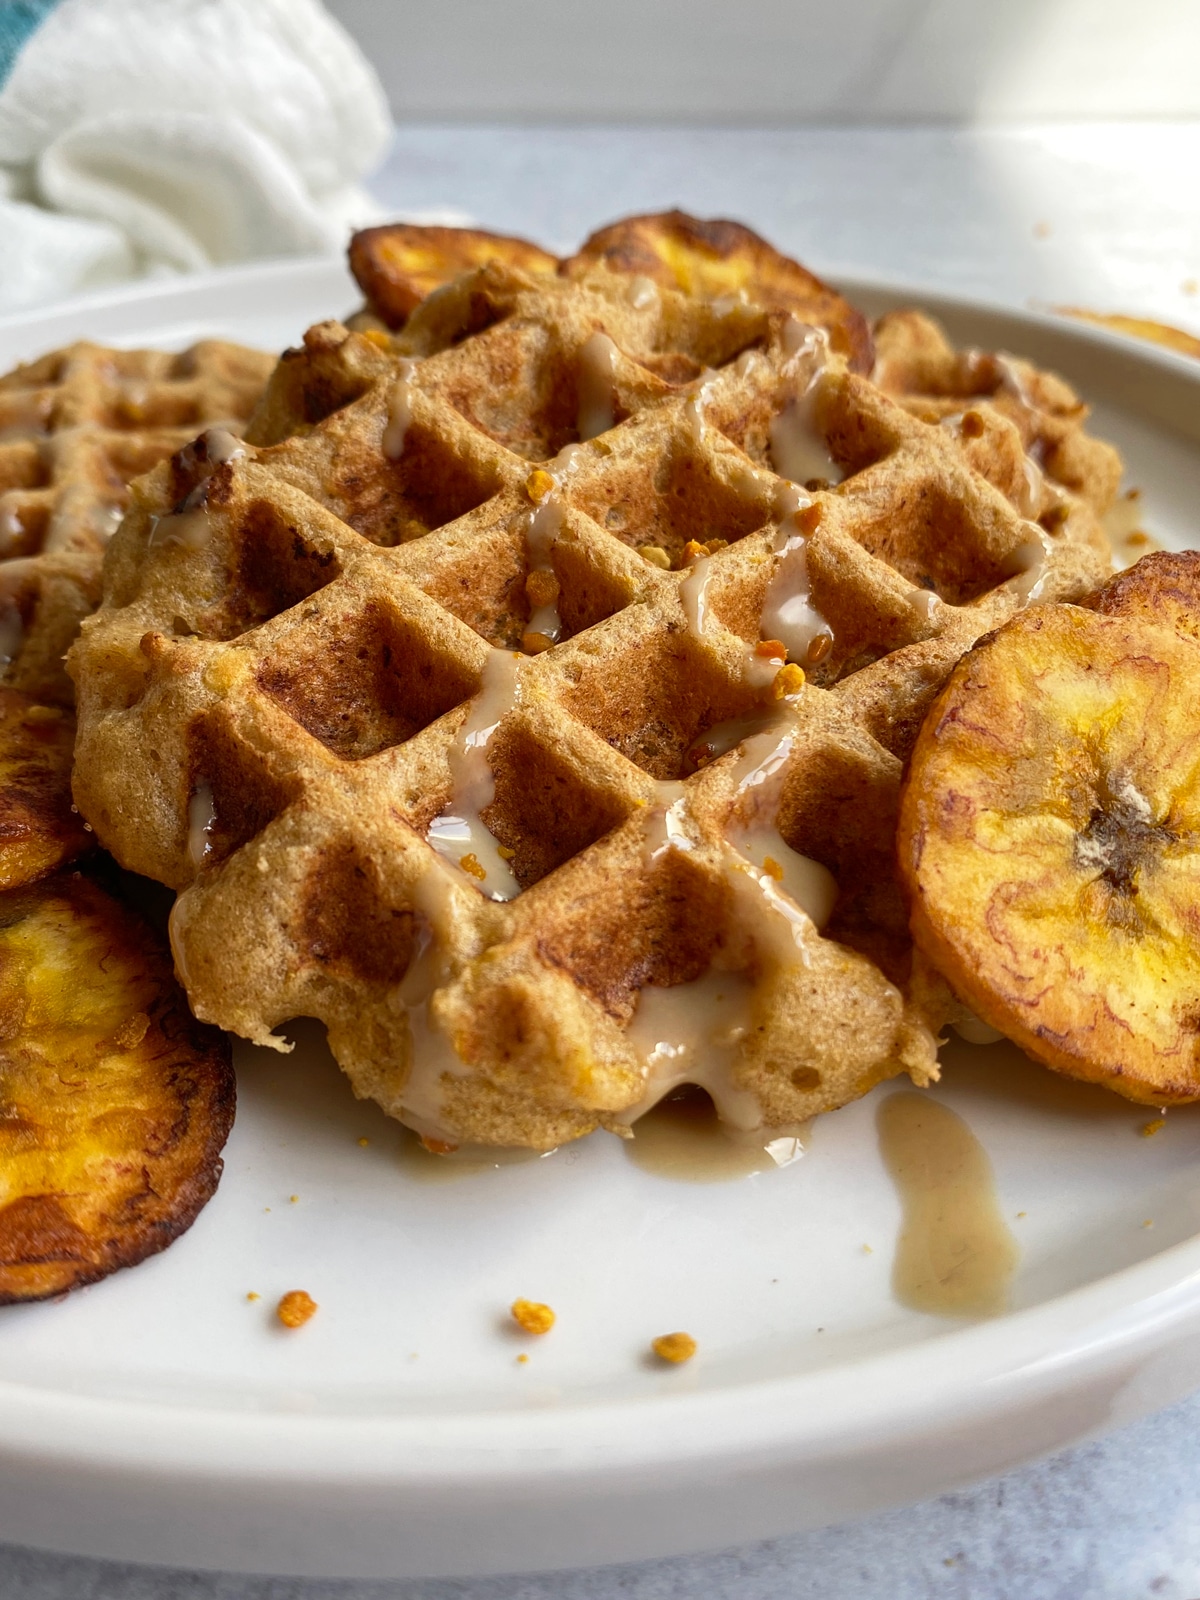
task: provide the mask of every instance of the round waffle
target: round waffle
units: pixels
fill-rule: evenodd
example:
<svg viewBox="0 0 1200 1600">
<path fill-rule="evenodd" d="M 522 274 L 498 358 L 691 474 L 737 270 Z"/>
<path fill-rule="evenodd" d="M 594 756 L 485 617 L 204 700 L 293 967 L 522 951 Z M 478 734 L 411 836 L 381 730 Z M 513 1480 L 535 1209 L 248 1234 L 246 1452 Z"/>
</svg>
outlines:
<svg viewBox="0 0 1200 1600">
<path fill-rule="evenodd" d="M 100 600 L 102 554 L 128 503 L 128 484 L 192 439 L 199 425 L 222 422 L 240 429 L 256 403 L 273 362 L 262 353 L 219 341 L 205 341 L 180 354 L 114 350 L 83 342 L 55 351 L 0 378 L 0 674 L 8 685 L 41 698 L 70 704 L 73 690 L 62 661 L 82 619 Z"/>
<path fill-rule="evenodd" d="M 928 702 L 967 645 L 1027 604 L 1087 592 L 1110 568 L 1093 506 L 1075 494 L 1038 520 L 1020 427 L 986 403 L 927 422 L 847 366 L 821 331 L 737 299 L 713 304 L 606 270 L 549 279 L 491 262 L 430 296 L 395 337 L 324 324 L 281 363 L 243 449 L 209 434 L 140 481 L 106 564 L 105 600 L 70 656 L 80 702 L 75 797 L 101 840 L 126 865 L 180 890 L 171 925 L 177 965 L 197 1014 L 266 1045 L 289 1017 L 318 1016 L 355 1087 L 431 1139 L 549 1146 L 603 1125 L 620 1131 L 677 1083 L 701 1083 L 731 1126 L 761 1136 L 842 1104 L 891 1074 L 936 1075 L 935 1040 L 917 987 L 892 854 L 902 761 Z"/>
</svg>

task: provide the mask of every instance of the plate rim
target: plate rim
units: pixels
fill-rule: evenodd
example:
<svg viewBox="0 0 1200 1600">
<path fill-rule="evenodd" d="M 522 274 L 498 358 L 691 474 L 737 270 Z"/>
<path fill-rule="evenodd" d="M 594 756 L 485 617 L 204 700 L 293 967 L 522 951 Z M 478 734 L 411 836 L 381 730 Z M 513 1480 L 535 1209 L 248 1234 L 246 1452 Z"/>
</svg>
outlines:
<svg viewBox="0 0 1200 1600">
<path fill-rule="evenodd" d="M 1116 1378 L 1200 1330 L 1200 1239 L 1199 1234 L 1126 1268 L 994 1321 L 955 1327 L 908 1347 L 783 1377 L 589 1403 L 569 1400 L 544 1410 L 521 1407 L 365 1417 L 346 1412 L 299 1414 L 80 1395 L 0 1378 L 0 1487 L 31 1463 L 69 1465 L 95 1475 L 130 1466 L 183 1483 L 221 1483 L 233 1494 L 257 1486 L 375 1483 L 398 1491 L 419 1484 L 538 1491 L 567 1478 L 599 1482 L 653 1470 L 683 1477 L 828 1458 L 835 1452 L 916 1441 L 951 1423 L 979 1428 L 1025 1402 L 1097 1379 Z M 321 256 L 218 269 L 184 278 L 128 284 L 0 318 L 0 344 L 106 315 L 159 325 L 220 293 L 234 304 L 270 293 L 273 285 L 320 283 L 346 271 L 340 257 Z M 1007 321 L 1099 355 L 1200 398 L 1200 362 L 1124 334 L 1039 309 L 1027 310 L 871 275 L 829 270 L 827 276 L 852 296 Z M 1135 396 L 1125 409 L 1144 417 Z"/>
</svg>

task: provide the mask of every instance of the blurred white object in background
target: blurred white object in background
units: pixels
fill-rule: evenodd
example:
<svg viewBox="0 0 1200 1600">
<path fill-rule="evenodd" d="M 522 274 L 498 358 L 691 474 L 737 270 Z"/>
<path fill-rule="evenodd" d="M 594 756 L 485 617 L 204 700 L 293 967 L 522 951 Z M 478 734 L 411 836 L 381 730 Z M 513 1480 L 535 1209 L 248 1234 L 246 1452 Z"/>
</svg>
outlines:
<svg viewBox="0 0 1200 1600">
<path fill-rule="evenodd" d="M 330 8 L 356 36 L 379 69 L 397 120 L 627 121 L 768 124 L 1114 117 L 1193 117 L 1200 114 L 1200 3 L 1190 0 L 908 0 L 604 0 L 329 0 Z"/>
<path fill-rule="evenodd" d="M 375 206 L 359 183 L 386 149 L 391 123 L 379 79 L 354 42 L 316 0 L 62 0 L 27 40 L 0 95 L 0 310 L 11 310 L 144 272 L 185 271 L 215 264 L 341 248 L 349 226 L 374 218 Z"/>
</svg>

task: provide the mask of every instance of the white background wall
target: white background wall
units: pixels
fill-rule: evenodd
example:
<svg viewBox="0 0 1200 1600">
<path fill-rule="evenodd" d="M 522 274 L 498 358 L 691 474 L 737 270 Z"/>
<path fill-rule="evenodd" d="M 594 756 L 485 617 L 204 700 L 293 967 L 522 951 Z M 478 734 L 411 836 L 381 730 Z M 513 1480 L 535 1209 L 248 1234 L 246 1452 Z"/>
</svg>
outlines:
<svg viewBox="0 0 1200 1600">
<path fill-rule="evenodd" d="M 327 0 L 377 63 L 398 120 L 629 120 L 776 123 L 848 121 L 1200 116 L 1200 0 Z"/>
</svg>

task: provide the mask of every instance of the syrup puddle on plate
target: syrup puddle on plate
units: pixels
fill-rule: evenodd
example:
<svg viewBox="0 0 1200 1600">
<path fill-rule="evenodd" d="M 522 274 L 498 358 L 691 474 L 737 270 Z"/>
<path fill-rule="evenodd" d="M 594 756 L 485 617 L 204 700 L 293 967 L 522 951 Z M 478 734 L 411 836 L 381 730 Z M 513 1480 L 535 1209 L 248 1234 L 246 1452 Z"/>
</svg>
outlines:
<svg viewBox="0 0 1200 1600">
<path fill-rule="evenodd" d="M 729 1129 L 718 1120 L 713 1102 L 705 1090 L 686 1085 L 673 1091 L 634 1123 L 633 1138 L 622 1143 L 626 1156 L 645 1171 L 675 1181 L 695 1183 L 726 1182 L 789 1165 L 803 1154 L 809 1142 L 811 1122 L 792 1135 L 776 1138 L 765 1144 Z"/>
<path fill-rule="evenodd" d="M 1018 1245 L 1000 1213 L 991 1164 L 983 1148 L 962 1118 L 924 1092 L 895 1092 L 883 1100 L 876 1115 L 881 1155 L 902 1201 L 903 1216 L 894 1259 L 892 1286 L 896 1298 L 911 1309 L 940 1316 L 983 1317 L 999 1315 L 1007 1309 L 1011 1284 L 1019 1256 Z"/>
</svg>

